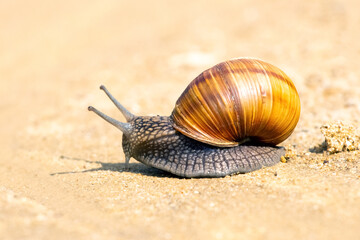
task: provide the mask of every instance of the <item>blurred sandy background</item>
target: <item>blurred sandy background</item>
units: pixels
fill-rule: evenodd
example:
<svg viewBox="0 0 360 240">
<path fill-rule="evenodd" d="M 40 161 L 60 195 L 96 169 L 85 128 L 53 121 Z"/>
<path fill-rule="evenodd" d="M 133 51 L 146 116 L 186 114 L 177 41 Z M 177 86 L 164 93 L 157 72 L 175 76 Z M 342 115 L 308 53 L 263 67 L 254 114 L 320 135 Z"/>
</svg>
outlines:
<svg viewBox="0 0 360 240">
<path fill-rule="evenodd" d="M 325 141 L 318 128 L 326 122 L 342 120 L 357 126 L 360 115 L 360 3 L 356 0 L 280 1 L 137 1 L 15 1 L 0 1 L 0 124 L 1 128 L 0 187 L 0 239 L 360 239 L 360 180 L 359 153 L 341 153 L 329 156 L 311 150 Z M 123 172 L 124 156 L 121 149 L 121 132 L 86 110 L 90 104 L 119 119 L 123 119 L 112 104 L 97 87 L 105 84 L 122 103 L 137 115 L 161 114 L 169 116 L 177 98 L 191 80 L 204 70 L 224 60 L 241 56 L 258 57 L 279 66 L 292 78 L 299 91 L 302 103 L 302 114 L 296 131 L 282 146 L 292 145 L 301 154 L 273 167 L 251 173 L 218 179 L 180 179 L 132 160 L 130 172 Z"/>
</svg>

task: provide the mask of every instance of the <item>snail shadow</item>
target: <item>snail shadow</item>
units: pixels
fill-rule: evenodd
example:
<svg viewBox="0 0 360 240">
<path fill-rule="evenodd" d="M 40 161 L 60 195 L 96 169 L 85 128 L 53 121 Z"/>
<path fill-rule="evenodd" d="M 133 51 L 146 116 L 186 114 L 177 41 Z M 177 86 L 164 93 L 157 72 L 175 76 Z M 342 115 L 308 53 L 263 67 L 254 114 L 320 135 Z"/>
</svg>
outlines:
<svg viewBox="0 0 360 240">
<path fill-rule="evenodd" d="M 52 176 L 66 174 L 74 174 L 90 172 L 103 171 L 111 171 L 123 173 L 121 172 L 127 172 L 145 175 L 146 176 L 151 176 L 163 178 L 179 178 L 177 176 L 167 172 L 145 165 L 141 163 L 130 163 L 128 169 L 125 168 L 125 163 L 112 163 L 97 161 L 91 161 L 86 159 L 64 156 L 63 155 L 58 158 L 62 159 L 74 161 L 78 161 L 95 164 L 94 163 L 102 165 L 100 167 L 82 170 L 83 171 L 68 171 L 51 173 L 50 175 Z"/>
<path fill-rule="evenodd" d="M 308 149 L 309 151 L 309 152 L 313 153 L 320 154 L 325 152 L 327 148 L 327 145 L 325 141 L 323 142 L 322 143 L 312 147 Z"/>
</svg>

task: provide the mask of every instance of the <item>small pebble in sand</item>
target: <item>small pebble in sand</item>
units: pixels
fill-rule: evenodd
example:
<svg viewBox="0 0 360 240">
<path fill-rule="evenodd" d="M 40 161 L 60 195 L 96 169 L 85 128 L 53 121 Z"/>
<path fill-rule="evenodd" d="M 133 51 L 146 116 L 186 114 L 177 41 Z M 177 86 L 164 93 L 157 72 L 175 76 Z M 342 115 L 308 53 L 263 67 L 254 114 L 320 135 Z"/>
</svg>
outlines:
<svg viewBox="0 0 360 240">
<path fill-rule="evenodd" d="M 325 138 L 325 143 L 326 151 L 330 154 L 332 154 L 343 151 L 350 151 L 359 150 L 360 144 L 360 136 L 356 130 L 353 126 L 349 124 L 345 124 L 340 121 L 329 123 L 320 127 L 321 131 Z"/>
<path fill-rule="evenodd" d="M 290 144 L 285 147 L 286 148 L 286 152 L 285 156 L 281 157 L 280 161 L 283 163 L 286 163 L 290 160 L 288 159 L 292 159 L 298 156 L 299 154 L 300 153 L 296 150 L 296 146 L 294 145 L 290 145 Z"/>
</svg>

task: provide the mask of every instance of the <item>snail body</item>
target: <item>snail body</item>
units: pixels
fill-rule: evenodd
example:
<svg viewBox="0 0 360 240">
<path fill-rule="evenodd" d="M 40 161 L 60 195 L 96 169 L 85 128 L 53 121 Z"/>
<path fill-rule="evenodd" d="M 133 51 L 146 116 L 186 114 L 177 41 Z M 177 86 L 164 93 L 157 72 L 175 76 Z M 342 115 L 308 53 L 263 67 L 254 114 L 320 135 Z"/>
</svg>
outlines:
<svg viewBox="0 0 360 240">
<path fill-rule="evenodd" d="M 164 170 L 183 177 L 220 177 L 237 173 L 245 173 L 278 163 L 281 157 L 285 152 L 285 148 L 275 146 L 286 139 L 293 131 L 299 118 L 300 110 L 300 101 L 295 87 L 289 78 L 279 69 L 258 59 L 239 58 L 221 63 L 203 72 L 190 83 L 178 100 L 171 116 L 135 116 L 123 107 L 110 93 L 103 85 L 101 87 L 126 118 L 127 123 L 120 122 L 102 113 L 93 107 L 88 107 L 101 117 L 118 128 L 123 132 L 123 150 L 125 154 L 125 162 L 128 166 L 131 157 L 147 165 Z"/>
</svg>

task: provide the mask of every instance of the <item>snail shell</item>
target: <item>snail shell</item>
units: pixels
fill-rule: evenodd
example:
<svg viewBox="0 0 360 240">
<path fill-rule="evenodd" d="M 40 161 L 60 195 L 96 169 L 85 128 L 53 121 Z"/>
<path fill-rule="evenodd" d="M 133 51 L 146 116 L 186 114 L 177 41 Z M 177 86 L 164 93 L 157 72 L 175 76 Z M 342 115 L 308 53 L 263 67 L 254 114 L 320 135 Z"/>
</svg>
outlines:
<svg viewBox="0 0 360 240">
<path fill-rule="evenodd" d="M 285 140 L 293 131 L 299 119 L 300 113 L 300 100 L 296 89 L 290 78 L 278 68 L 261 60 L 246 58 L 240 58 L 223 62 L 203 72 L 190 83 L 177 101 L 170 118 L 174 128 L 186 136 L 211 145 L 227 147 L 235 146 L 249 139 L 272 145 L 275 145 Z"/>
</svg>

